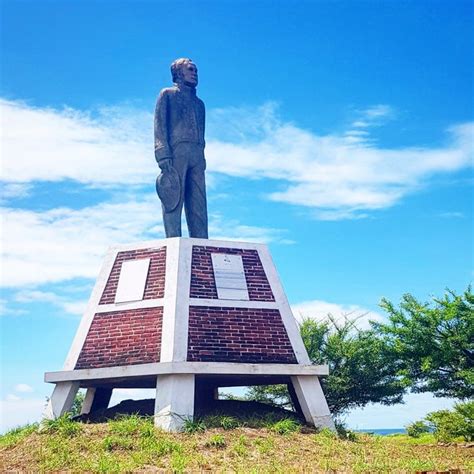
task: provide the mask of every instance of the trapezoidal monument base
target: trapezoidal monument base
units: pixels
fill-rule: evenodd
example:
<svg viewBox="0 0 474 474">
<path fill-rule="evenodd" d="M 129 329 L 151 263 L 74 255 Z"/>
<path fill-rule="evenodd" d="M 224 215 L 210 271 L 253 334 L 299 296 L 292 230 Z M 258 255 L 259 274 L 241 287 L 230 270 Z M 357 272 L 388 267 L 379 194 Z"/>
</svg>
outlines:
<svg viewBox="0 0 474 474">
<path fill-rule="evenodd" d="M 45 416 L 55 418 L 69 411 L 79 387 L 88 389 L 81 412 L 88 413 L 107 406 L 114 388 L 156 388 L 155 424 L 169 431 L 181 430 L 186 419 L 192 419 L 198 407 L 211 398 L 218 387 L 284 383 L 288 384 L 295 404 L 309 424 L 333 429 L 334 425 L 318 378 L 328 374 L 327 366 L 312 366 L 267 247 L 260 244 L 189 238 L 172 238 L 111 248 L 107 255 L 62 371 L 45 373 L 45 381 L 56 384 Z"/>
</svg>

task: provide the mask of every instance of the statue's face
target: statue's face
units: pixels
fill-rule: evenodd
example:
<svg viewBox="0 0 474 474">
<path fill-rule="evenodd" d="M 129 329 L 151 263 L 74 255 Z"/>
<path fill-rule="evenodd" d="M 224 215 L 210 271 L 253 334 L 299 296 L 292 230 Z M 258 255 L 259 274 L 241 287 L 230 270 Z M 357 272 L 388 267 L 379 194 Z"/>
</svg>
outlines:
<svg viewBox="0 0 474 474">
<path fill-rule="evenodd" d="M 191 62 L 184 64 L 181 69 L 182 76 L 183 82 L 187 85 L 191 86 L 196 87 L 198 83 L 198 72 L 197 68 L 195 64 Z"/>
</svg>

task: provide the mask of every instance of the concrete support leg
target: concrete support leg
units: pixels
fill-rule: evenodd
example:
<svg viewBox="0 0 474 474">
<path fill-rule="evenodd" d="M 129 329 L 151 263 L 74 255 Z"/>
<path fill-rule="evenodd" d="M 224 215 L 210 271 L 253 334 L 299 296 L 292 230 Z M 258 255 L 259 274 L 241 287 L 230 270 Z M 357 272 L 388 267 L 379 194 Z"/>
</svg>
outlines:
<svg viewBox="0 0 474 474">
<path fill-rule="evenodd" d="M 319 381 L 318 377 L 310 375 L 311 376 L 296 376 L 290 377 L 302 411 L 307 422 L 312 424 L 318 428 L 323 428 L 325 427 L 334 430 L 335 428 L 326 400 Z"/>
<path fill-rule="evenodd" d="M 189 419 L 193 420 L 194 410 L 195 382 L 195 378 L 194 374 L 177 374 L 175 375 L 159 375 L 157 378 L 157 389 L 155 405 L 155 426 L 159 427 L 167 431 L 179 431 L 183 429 L 185 420 Z"/>
<path fill-rule="evenodd" d="M 56 384 L 43 417 L 49 419 L 55 419 L 70 411 L 76 394 L 80 386 L 79 382 L 61 382 Z"/>
<path fill-rule="evenodd" d="M 112 389 L 106 388 L 97 388 L 93 387 L 87 389 L 85 398 L 82 407 L 81 411 L 81 415 L 90 413 L 101 409 L 105 409 L 108 407 L 112 394 Z"/>
<path fill-rule="evenodd" d="M 292 382 L 291 382 L 287 384 L 287 387 L 290 397 L 292 403 L 295 411 L 300 417 L 304 418 L 304 415 L 300 404 L 294 387 Z"/>
</svg>

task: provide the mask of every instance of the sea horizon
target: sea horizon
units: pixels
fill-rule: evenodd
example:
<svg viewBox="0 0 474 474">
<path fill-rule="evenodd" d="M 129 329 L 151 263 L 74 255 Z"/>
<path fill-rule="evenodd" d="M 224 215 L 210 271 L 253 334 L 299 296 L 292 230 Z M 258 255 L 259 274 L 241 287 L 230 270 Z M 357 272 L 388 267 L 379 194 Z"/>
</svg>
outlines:
<svg viewBox="0 0 474 474">
<path fill-rule="evenodd" d="M 372 429 L 369 428 L 365 429 L 355 429 L 354 431 L 358 432 L 371 433 L 381 435 L 402 434 L 406 434 L 406 429 L 404 428 L 376 428 Z"/>
</svg>

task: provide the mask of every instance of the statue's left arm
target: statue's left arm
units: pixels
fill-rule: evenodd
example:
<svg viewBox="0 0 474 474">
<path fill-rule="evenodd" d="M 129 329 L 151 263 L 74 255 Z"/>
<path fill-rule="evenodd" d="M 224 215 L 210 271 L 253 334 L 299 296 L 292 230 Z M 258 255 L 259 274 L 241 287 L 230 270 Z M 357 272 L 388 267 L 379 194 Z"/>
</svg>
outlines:
<svg viewBox="0 0 474 474">
<path fill-rule="evenodd" d="M 167 90 L 162 90 L 158 98 L 155 111 L 154 124 L 154 142 L 155 160 L 159 163 L 163 160 L 167 160 L 172 159 L 172 154 L 169 142 L 168 123 L 169 119 L 168 114 L 168 102 L 169 100 Z"/>
<path fill-rule="evenodd" d="M 205 106 L 203 101 L 201 99 L 200 101 L 200 112 L 199 123 L 201 128 L 202 138 L 204 146 L 205 146 Z"/>
</svg>

